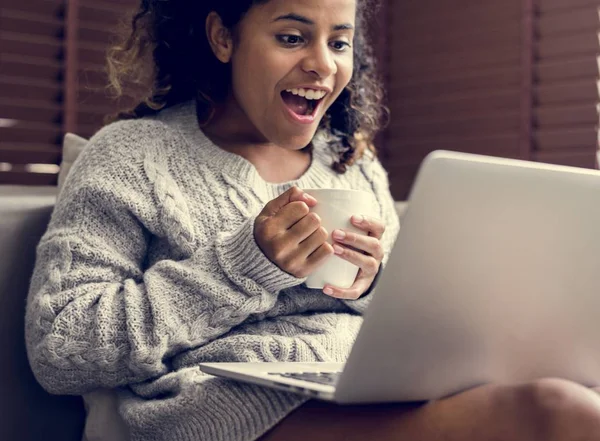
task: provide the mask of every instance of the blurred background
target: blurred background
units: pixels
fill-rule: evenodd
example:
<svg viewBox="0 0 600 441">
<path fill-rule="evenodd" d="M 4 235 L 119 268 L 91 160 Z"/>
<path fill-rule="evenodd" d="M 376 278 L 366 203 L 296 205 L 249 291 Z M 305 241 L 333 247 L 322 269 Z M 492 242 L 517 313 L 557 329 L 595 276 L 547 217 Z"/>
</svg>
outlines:
<svg viewBox="0 0 600 441">
<path fill-rule="evenodd" d="M 427 153 L 438 148 L 593 168 L 597 165 L 598 135 L 598 108 L 599 0 L 384 0 L 383 8 L 373 24 L 373 34 L 388 92 L 388 104 L 392 112 L 391 123 L 379 142 L 382 161 L 389 172 L 395 199 L 405 199 L 420 162 Z M 0 184 L 56 185 L 63 135 L 69 131 L 88 138 L 101 126 L 104 116 L 117 110 L 105 89 L 104 57 L 117 25 L 128 18 L 140 0 L 0 0 Z"/>
</svg>

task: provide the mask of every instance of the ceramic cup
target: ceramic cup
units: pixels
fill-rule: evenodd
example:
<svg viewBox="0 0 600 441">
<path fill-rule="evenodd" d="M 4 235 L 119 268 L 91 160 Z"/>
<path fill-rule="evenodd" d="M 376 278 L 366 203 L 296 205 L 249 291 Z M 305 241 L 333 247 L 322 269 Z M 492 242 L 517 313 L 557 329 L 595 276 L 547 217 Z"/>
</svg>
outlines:
<svg viewBox="0 0 600 441">
<path fill-rule="evenodd" d="M 332 234 L 334 230 L 339 229 L 365 235 L 364 231 L 357 228 L 351 223 L 351 216 L 356 215 L 374 216 L 375 200 L 371 193 L 358 190 L 334 189 L 303 189 L 304 192 L 314 197 L 318 203 L 310 210 L 321 218 L 322 225 L 327 231 L 329 235 L 327 242 L 333 244 Z M 352 286 L 358 273 L 358 267 L 336 255 L 332 255 L 306 279 L 306 286 L 315 289 L 323 289 L 326 284 L 341 288 L 348 288 Z"/>
</svg>

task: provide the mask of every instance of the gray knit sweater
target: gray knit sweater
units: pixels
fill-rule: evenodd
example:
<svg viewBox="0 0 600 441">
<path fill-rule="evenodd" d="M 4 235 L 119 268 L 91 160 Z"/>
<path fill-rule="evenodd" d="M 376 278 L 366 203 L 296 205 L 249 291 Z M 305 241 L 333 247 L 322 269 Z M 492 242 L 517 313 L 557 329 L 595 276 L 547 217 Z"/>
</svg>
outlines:
<svg viewBox="0 0 600 441">
<path fill-rule="evenodd" d="M 96 134 L 71 170 L 47 230 L 37 250 L 37 262 L 27 303 L 26 338 L 30 363 L 39 382 L 53 394 L 82 394 L 100 388 L 114 388 L 119 393 L 119 410 L 134 440 L 207 441 L 247 441 L 256 439 L 306 400 L 298 396 L 212 377 L 199 372 L 198 363 L 216 361 L 345 361 L 355 338 L 370 296 L 354 301 L 340 301 L 303 285 L 303 281 L 281 270 L 262 253 L 253 237 L 253 221 L 266 203 L 294 185 L 303 188 L 350 188 L 371 191 L 379 202 L 379 214 L 388 226 L 382 241 L 387 255 L 400 229 L 386 174 L 378 160 L 363 159 L 341 176 L 330 168 L 333 157 L 323 142 L 315 142 L 311 166 L 299 180 L 280 184 L 267 183 L 247 160 L 216 147 L 197 127 L 193 104 L 186 104 L 162 111 L 157 117 L 113 123 Z"/>
</svg>

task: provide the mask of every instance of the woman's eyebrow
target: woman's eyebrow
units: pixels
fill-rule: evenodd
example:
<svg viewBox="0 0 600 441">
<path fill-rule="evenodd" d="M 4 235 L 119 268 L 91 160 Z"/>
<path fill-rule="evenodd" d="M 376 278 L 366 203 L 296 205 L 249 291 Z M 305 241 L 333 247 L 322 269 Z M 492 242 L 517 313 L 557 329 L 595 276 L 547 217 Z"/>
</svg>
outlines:
<svg viewBox="0 0 600 441">
<path fill-rule="evenodd" d="M 294 13 L 291 13 L 280 16 L 273 20 L 272 22 L 289 20 L 299 22 L 307 25 L 314 26 L 315 22 L 306 17 Z M 348 23 L 340 24 L 332 26 L 332 31 L 347 30 L 353 30 L 354 26 Z"/>
</svg>

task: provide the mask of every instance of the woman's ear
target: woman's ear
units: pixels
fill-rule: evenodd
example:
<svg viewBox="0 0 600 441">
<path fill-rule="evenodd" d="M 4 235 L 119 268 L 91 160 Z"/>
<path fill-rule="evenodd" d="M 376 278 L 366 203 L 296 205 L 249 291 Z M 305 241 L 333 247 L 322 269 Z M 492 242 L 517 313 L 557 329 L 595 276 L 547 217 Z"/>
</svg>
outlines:
<svg viewBox="0 0 600 441">
<path fill-rule="evenodd" d="M 217 13 L 213 11 L 207 16 L 206 23 L 206 33 L 208 41 L 215 56 L 223 63 L 228 63 L 231 59 L 233 48 L 233 41 L 230 30 L 224 26 L 220 17 Z"/>
</svg>

